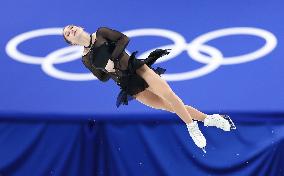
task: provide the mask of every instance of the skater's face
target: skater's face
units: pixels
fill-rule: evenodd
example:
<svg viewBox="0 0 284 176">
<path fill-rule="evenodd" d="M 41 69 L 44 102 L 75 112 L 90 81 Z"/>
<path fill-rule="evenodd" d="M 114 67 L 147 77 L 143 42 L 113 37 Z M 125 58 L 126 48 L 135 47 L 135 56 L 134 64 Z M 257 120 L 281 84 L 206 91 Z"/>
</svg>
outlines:
<svg viewBox="0 0 284 176">
<path fill-rule="evenodd" d="M 86 33 L 82 27 L 73 25 L 68 25 L 63 28 L 63 36 L 66 42 L 73 45 L 78 45 L 82 42 L 80 42 L 82 38 L 83 33 Z"/>
</svg>

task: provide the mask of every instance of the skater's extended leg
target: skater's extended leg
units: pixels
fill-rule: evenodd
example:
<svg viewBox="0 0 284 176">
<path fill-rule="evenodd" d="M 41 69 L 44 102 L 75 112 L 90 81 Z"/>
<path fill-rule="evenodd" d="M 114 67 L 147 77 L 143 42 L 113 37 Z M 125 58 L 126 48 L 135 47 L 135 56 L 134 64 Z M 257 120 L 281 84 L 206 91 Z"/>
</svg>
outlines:
<svg viewBox="0 0 284 176">
<path fill-rule="evenodd" d="M 192 122 L 192 118 L 185 107 L 183 102 L 182 101 L 172 90 L 165 80 L 164 80 L 157 74 L 145 64 L 135 71 L 147 82 L 149 86 L 147 89 L 161 97 L 167 100 L 171 106 L 173 111 L 186 123 L 190 123 Z"/>
<path fill-rule="evenodd" d="M 161 97 L 167 101 L 170 105 L 171 109 L 185 122 L 190 135 L 197 146 L 201 148 L 205 151 L 204 149 L 206 145 L 206 140 L 205 138 L 199 129 L 198 126 L 197 122 L 192 120 L 190 113 L 187 110 L 184 104 L 180 98 L 175 94 L 165 80 L 164 80 L 157 74 L 145 64 L 135 71 L 139 75 L 147 82 L 149 86 L 147 89 L 148 90 Z"/>
<path fill-rule="evenodd" d="M 135 95 L 136 100 L 137 100 L 143 104 L 153 108 L 167 111 L 173 113 L 175 113 L 170 104 L 170 103 L 163 98 L 146 89 L 146 90 Z M 198 110 L 188 105 L 185 105 L 185 107 L 188 112 L 194 120 L 204 121 L 205 117 L 206 119 L 206 114 L 201 112 Z"/>
</svg>

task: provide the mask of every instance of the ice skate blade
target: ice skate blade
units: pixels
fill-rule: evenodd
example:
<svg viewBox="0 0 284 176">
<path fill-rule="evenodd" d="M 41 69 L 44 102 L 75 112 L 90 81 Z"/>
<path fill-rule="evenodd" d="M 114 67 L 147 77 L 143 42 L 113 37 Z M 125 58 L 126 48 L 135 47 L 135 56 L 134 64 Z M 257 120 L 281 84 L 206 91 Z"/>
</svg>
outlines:
<svg viewBox="0 0 284 176">
<path fill-rule="evenodd" d="M 204 147 L 202 148 L 201 148 L 204 153 L 206 153 L 205 147 Z"/>
<path fill-rule="evenodd" d="M 233 122 L 229 116 L 228 115 L 224 115 L 223 118 L 229 121 L 230 125 L 230 129 L 231 129 L 235 130 L 236 128 L 235 124 Z"/>
</svg>

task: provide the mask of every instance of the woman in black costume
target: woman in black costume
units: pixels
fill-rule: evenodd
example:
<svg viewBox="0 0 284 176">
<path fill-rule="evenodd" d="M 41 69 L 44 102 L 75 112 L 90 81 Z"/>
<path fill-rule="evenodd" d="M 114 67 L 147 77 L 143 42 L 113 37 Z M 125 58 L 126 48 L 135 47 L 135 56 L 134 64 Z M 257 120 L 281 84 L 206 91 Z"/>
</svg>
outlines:
<svg viewBox="0 0 284 176">
<path fill-rule="evenodd" d="M 127 36 L 120 32 L 106 27 L 99 27 L 94 33 L 90 34 L 88 33 L 81 27 L 73 25 L 68 25 L 63 28 L 63 36 L 66 42 L 72 45 L 77 45 L 84 46 L 82 61 L 86 68 L 88 68 L 101 82 L 105 82 L 112 78 L 120 88 L 121 90 L 117 98 L 117 108 L 121 104 L 127 105 L 129 101 L 135 99 L 144 104 L 153 108 L 165 110 L 176 114 L 185 122 L 190 135 L 197 146 L 204 149 L 206 145 L 206 140 L 199 128 L 196 120 L 203 121 L 205 126 L 215 126 L 225 131 L 229 131 L 236 128 L 229 117 L 217 114 L 209 115 L 205 114 L 190 106 L 184 104 L 182 100 L 175 94 L 166 81 L 162 79 L 160 75 L 164 73 L 166 69 L 160 67 L 154 68 L 152 66 L 157 59 L 169 53 L 169 49 L 157 49 L 151 53 L 146 59 L 137 59 L 135 56 L 137 52 L 133 52 L 130 56 L 124 51 L 130 40 Z"/>
</svg>

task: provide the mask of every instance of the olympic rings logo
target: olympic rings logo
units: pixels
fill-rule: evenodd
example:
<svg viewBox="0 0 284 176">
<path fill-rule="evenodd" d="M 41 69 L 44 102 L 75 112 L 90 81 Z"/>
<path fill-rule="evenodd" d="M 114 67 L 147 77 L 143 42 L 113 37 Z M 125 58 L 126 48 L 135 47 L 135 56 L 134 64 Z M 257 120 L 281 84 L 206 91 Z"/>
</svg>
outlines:
<svg viewBox="0 0 284 176">
<path fill-rule="evenodd" d="M 259 59 L 268 54 L 277 46 L 277 39 L 272 33 L 262 29 L 249 27 L 237 27 L 233 28 L 227 28 L 213 31 L 202 35 L 196 38 L 188 44 L 182 35 L 172 31 L 163 29 L 151 28 L 136 29 L 122 32 L 129 37 L 148 36 L 154 36 L 163 37 L 172 40 L 173 44 L 158 47 L 149 50 L 141 54 L 138 58 L 146 58 L 150 53 L 152 51 L 158 48 L 166 49 L 170 48 L 172 49 L 170 54 L 158 59 L 156 63 L 164 62 L 174 58 L 184 51 L 194 60 L 205 65 L 198 69 L 180 73 L 162 74 L 162 78 L 168 81 L 179 81 L 197 78 L 203 76 L 212 72 L 222 65 L 230 65 L 243 63 Z M 72 73 L 60 70 L 54 67 L 54 65 L 69 62 L 81 58 L 83 48 L 79 46 L 70 46 L 53 51 L 44 57 L 40 57 L 28 55 L 21 52 L 16 47 L 23 42 L 33 38 L 51 35 L 62 35 L 62 28 L 48 28 L 46 29 L 41 29 L 23 33 L 11 39 L 6 46 L 6 52 L 12 59 L 29 64 L 36 64 L 41 65 L 42 70 L 48 75 L 58 79 L 73 81 L 79 81 L 94 80 L 98 79 L 91 74 L 93 73 Z M 206 44 L 208 42 L 215 39 L 232 35 L 253 35 L 264 39 L 265 43 L 262 47 L 255 51 L 247 54 L 231 57 L 224 57 L 221 51 L 214 47 Z M 208 54 L 206 55 L 202 54 L 201 52 Z M 129 55 L 131 53 L 126 50 Z"/>
</svg>

